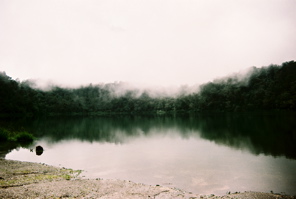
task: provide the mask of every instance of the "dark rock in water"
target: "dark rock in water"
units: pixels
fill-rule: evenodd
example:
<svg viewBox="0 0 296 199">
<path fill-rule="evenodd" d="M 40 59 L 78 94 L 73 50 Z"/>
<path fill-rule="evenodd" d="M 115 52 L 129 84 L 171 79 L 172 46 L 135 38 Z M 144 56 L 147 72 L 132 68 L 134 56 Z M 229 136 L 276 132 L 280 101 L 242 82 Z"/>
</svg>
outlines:
<svg viewBox="0 0 296 199">
<path fill-rule="evenodd" d="M 36 155 L 41 155 L 42 154 L 44 150 L 43 147 L 39 146 L 36 146 L 36 150 L 34 151 L 36 151 Z"/>
</svg>

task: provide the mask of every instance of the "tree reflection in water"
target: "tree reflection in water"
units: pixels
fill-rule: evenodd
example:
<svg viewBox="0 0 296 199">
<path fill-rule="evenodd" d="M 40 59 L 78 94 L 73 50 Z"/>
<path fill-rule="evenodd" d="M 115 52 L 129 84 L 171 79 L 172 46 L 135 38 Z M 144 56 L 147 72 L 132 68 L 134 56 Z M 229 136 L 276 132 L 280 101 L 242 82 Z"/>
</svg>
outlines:
<svg viewBox="0 0 296 199">
<path fill-rule="evenodd" d="M 148 136 L 156 130 L 160 133 L 169 131 L 169 129 L 175 129 L 179 132 L 180 136 L 185 138 L 198 134 L 203 138 L 214 142 L 220 144 L 241 150 L 246 150 L 256 155 L 261 154 L 276 156 L 284 156 L 292 159 L 296 159 L 296 124 L 296 114 L 283 112 L 254 112 L 252 113 L 211 113 L 178 117 L 167 117 L 163 116 L 155 117 L 131 117 L 127 116 L 113 117 L 91 117 L 81 118 L 77 117 L 65 118 L 51 118 L 35 120 L 28 125 L 29 131 L 34 133 L 37 137 L 49 137 L 52 142 L 56 142 L 67 139 L 78 139 L 91 142 L 95 141 L 102 142 L 123 143 L 125 139 L 135 137 L 140 135 Z"/>
</svg>

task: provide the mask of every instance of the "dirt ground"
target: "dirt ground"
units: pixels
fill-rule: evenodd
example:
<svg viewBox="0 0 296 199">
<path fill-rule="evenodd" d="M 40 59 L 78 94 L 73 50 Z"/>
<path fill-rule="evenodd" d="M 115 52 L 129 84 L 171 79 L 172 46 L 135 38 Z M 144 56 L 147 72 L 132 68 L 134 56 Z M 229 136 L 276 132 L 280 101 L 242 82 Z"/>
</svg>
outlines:
<svg viewBox="0 0 296 199">
<path fill-rule="evenodd" d="M 201 193 L 189 193 L 176 188 L 171 188 L 160 186 L 154 186 L 141 184 L 128 181 L 100 179 L 81 179 L 78 175 L 82 172 L 78 170 L 76 171 L 71 169 L 59 168 L 42 164 L 16 161 L 0 159 L 0 198 L 128 198 L 132 199 L 141 198 L 159 198 L 163 199 L 180 198 L 234 198 L 243 199 L 252 198 L 256 199 L 295 198 L 295 196 L 287 196 L 269 193 L 249 192 L 228 194 L 224 196 L 204 195 Z"/>
</svg>

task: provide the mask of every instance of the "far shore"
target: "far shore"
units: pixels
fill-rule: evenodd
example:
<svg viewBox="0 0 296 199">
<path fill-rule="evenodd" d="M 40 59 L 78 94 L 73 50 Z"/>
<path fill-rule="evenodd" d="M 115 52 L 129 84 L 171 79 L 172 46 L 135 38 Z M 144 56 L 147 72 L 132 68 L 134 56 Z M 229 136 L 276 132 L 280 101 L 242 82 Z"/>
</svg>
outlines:
<svg viewBox="0 0 296 199">
<path fill-rule="evenodd" d="M 242 192 L 230 193 L 224 196 L 206 195 L 199 193 L 193 193 L 184 191 L 177 188 L 172 188 L 155 185 L 155 186 L 121 180 L 93 179 L 82 179 L 79 174 L 83 171 L 56 167 L 43 164 L 0 159 L 0 198 L 132 198 L 192 198 L 235 198 L 242 199 L 251 198 L 266 199 L 285 198 L 289 199 L 296 198 L 296 196 L 290 196 L 273 193 L 249 192 Z"/>
</svg>

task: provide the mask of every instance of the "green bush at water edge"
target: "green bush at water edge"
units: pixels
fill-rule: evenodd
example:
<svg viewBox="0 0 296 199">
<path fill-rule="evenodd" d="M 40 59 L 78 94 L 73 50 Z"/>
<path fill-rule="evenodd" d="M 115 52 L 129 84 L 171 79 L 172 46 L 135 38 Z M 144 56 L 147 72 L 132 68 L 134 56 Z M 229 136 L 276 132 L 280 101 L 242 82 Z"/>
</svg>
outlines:
<svg viewBox="0 0 296 199">
<path fill-rule="evenodd" d="M 7 141 L 11 142 L 24 143 L 29 143 L 33 142 L 35 138 L 34 137 L 33 135 L 25 131 L 21 132 L 12 132 L 6 129 L 0 129 L 0 142 L 7 142 Z"/>
</svg>

